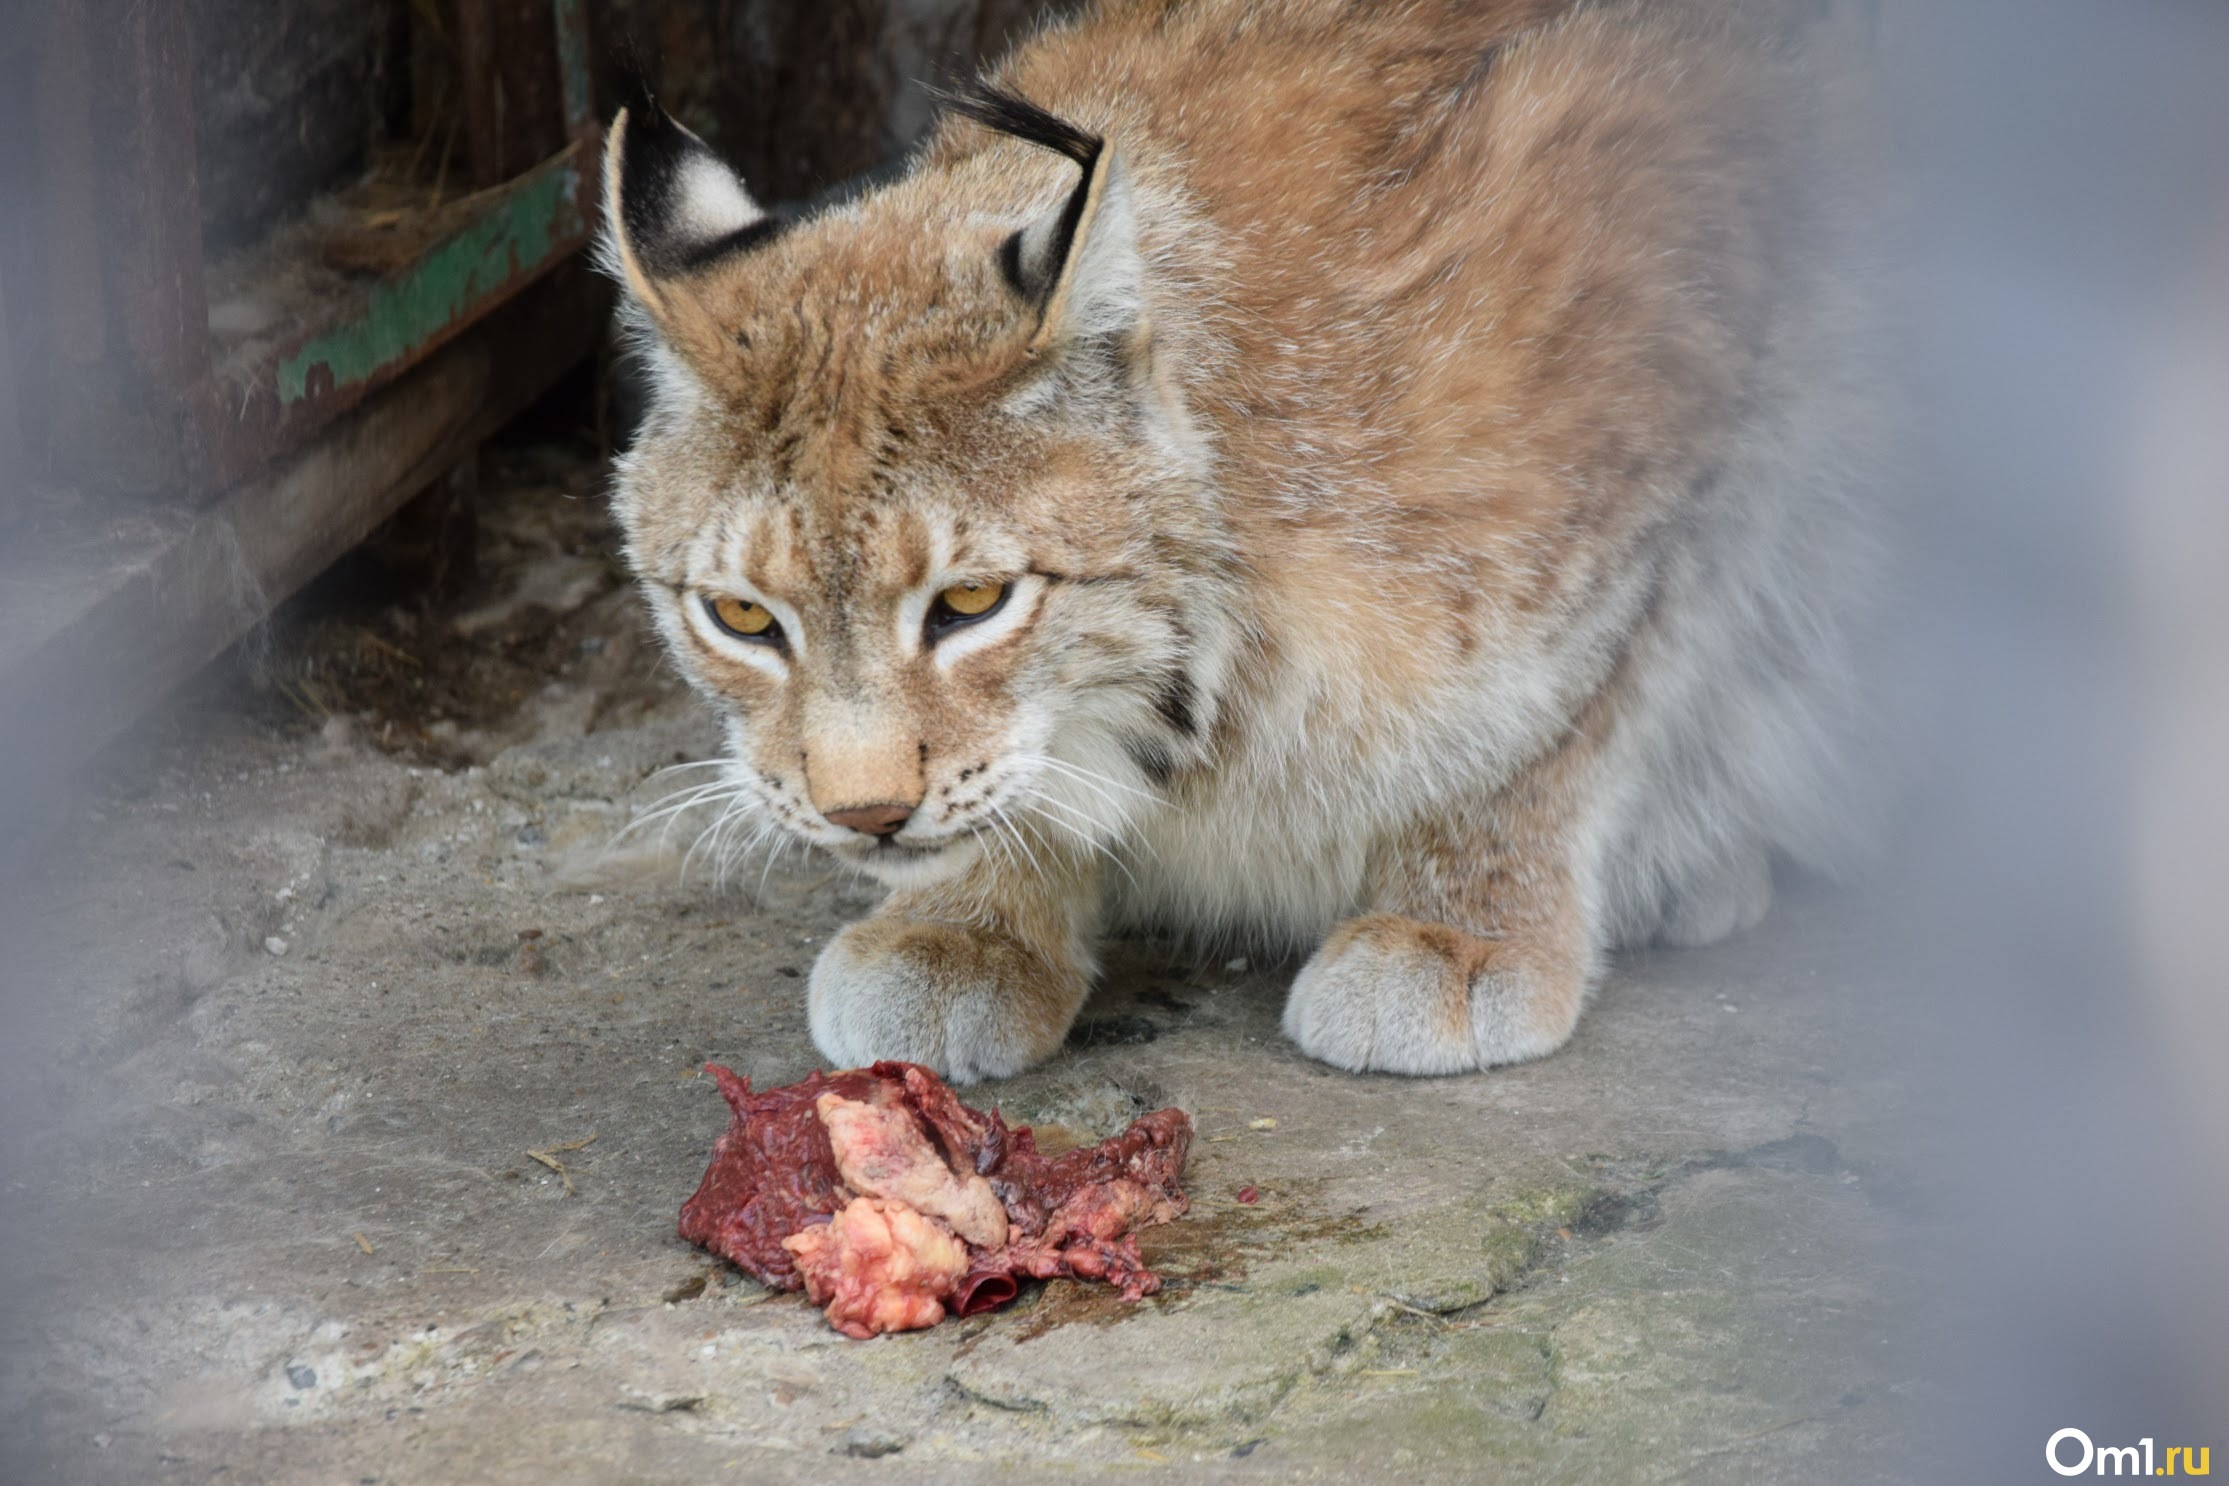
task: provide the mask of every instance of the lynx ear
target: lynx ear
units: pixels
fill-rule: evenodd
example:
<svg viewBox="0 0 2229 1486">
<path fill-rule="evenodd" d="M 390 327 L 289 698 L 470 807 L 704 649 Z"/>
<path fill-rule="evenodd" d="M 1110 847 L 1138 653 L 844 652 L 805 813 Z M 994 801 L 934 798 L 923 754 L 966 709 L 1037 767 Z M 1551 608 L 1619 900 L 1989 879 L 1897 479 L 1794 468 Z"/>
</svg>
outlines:
<svg viewBox="0 0 2229 1486">
<path fill-rule="evenodd" d="M 1036 293 L 1042 306 L 1040 326 L 1030 344 L 1033 354 L 1062 343 L 1108 339 L 1129 340 L 1142 326 L 1144 315 L 1133 195 L 1121 159 L 1112 148 L 1103 148 L 1066 204 L 1008 241 L 1009 276 L 1024 293 Z"/>
<path fill-rule="evenodd" d="M 1069 343 L 1128 343 L 1143 330 L 1142 265 L 1138 248 L 1136 214 L 1128 175 L 1117 152 L 1102 138 L 1065 121 L 1007 89 L 991 84 L 981 84 L 953 101 L 957 110 L 987 127 L 1066 156 L 1080 167 L 1082 176 L 1064 201 L 1001 244 L 999 266 L 1015 292 L 1037 308 L 1040 323 L 1029 344 L 1034 356 Z"/>
<path fill-rule="evenodd" d="M 781 223 L 753 199 L 741 180 L 706 143 L 651 103 L 621 111 L 608 132 L 604 163 L 605 218 L 602 254 L 605 265 L 667 334 L 683 333 L 695 307 L 686 283 L 696 272 L 772 237 Z"/>
</svg>

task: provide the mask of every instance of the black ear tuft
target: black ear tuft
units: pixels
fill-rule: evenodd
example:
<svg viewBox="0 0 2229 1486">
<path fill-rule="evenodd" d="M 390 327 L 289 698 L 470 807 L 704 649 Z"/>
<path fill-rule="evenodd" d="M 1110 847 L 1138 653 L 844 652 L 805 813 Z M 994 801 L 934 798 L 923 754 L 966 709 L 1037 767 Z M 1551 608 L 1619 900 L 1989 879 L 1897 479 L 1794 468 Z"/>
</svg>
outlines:
<svg viewBox="0 0 2229 1486">
<path fill-rule="evenodd" d="M 633 117 L 639 117 L 658 108 L 652 82 L 653 70 L 647 53 L 632 29 L 616 25 L 601 35 L 610 75 L 603 90 L 607 97 L 616 97 L 621 109 Z"/>
<path fill-rule="evenodd" d="M 1104 147 L 1104 139 L 1058 117 L 1002 84 L 978 80 L 946 96 L 953 110 L 999 133 L 1060 153 L 1090 173 Z"/>
<path fill-rule="evenodd" d="M 611 186 L 619 208 L 617 225 L 632 256 L 645 274 L 654 278 L 685 273 L 766 240 L 782 229 L 783 219 L 759 206 L 723 160 L 700 138 L 673 119 L 646 92 L 620 117 L 623 134 L 611 171 Z"/>
</svg>

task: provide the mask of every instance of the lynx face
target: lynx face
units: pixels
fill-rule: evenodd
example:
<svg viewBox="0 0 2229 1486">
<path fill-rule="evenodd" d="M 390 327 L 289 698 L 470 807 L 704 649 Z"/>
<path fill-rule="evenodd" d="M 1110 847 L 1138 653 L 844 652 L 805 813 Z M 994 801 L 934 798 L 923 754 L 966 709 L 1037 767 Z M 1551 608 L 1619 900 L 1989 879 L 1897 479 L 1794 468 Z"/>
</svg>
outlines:
<svg viewBox="0 0 2229 1486">
<path fill-rule="evenodd" d="M 607 171 L 619 229 L 609 249 L 649 324 L 660 402 L 621 475 L 622 515 L 661 629 L 694 685 L 725 712 L 734 801 L 764 833 L 782 829 L 900 886 L 951 878 L 989 852 L 1025 860 L 1058 843 L 1089 852 L 1114 835 L 1201 732 L 1193 637 L 1218 543 L 1188 509 L 1197 461 L 1182 413 L 1154 384 L 1150 335 L 1139 311 L 1132 203 L 1116 162 L 1076 139 L 1083 181 L 1062 194 L 1059 161 L 1046 154 L 1014 220 L 894 193 L 785 228 L 776 226 L 695 138 L 656 114 L 615 124 Z"/>
</svg>

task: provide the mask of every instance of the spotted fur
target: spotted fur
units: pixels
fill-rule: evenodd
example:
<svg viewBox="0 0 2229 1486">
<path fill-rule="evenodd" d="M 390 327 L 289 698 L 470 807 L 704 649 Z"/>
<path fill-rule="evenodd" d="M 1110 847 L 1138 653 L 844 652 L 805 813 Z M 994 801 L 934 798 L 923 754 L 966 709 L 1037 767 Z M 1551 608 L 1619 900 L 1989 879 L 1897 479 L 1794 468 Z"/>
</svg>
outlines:
<svg viewBox="0 0 2229 1486">
<path fill-rule="evenodd" d="M 818 845 L 891 885 L 887 902 L 828 946 L 809 982 L 814 1037 L 837 1064 L 905 1057 L 965 1079 L 1015 1072 L 1058 1046 L 1091 984 L 1099 938 L 1136 922 L 1307 948 L 1284 1025 L 1305 1051 L 1342 1067 L 1440 1074 L 1542 1055 L 1568 1039 L 1607 949 L 1655 939 L 1707 943 L 1764 914 L 1775 853 L 1827 867 L 1846 859 L 1867 817 L 1844 746 L 1864 731 L 1850 637 L 1875 583 L 1869 531 L 1887 423 L 1850 141 L 1858 113 L 1838 19 L 1798 0 L 1108 0 L 1032 39 L 946 118 L 900 179 L 793 221 L 763 209 L 696 139 L 654 112 L 621 117 L 609 141 L 607 262 L 622 281 L 658 396 L 617 488 L 631 556 L 672 654 L 726 721 L 733 758 L 721 796 L 745 824 Z M 987 580 L 1011 585 L 992 615 L 929 640 L 927 617 L 941 588 Z M 738 641 L 706 617 L 716 594 L 765 603 L 785 643 Z M 830 821 L 870 805 L 911 809 L 887 837 Z"/>
</svg>

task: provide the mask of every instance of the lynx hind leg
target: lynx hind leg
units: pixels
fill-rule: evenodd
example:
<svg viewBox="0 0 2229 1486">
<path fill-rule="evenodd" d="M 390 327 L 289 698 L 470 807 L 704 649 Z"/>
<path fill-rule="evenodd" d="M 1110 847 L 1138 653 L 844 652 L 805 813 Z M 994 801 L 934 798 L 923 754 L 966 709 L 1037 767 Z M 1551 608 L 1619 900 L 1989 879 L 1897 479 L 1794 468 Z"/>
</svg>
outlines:
<svg viewBox="0 0 2229 1486">
<path fill-rule="evenodd" d="M 1751 841 L 1696 874 L 1672 896 L 1657 934 L 1660 943 L 1682 947 L 1701 947 L 1755 926 L 1765 917 L 1773 897 L 1771 858 L 1762 844 Z"/>
<path fill-rule="evenodd" d="M 1594 964 L 1593 935 L 1573 873 L 1560 813 L 1547 810 L 1542 790 L 1527 787 L 1476 815 L 1420 827 L 1393 844 L 1379 871 L 1373 911 L 1338 925 L 1296 978 L 1283 1018 L 1284 1031 L 1308 1054 L 1342 1068 L 1417 1074 L 1460 1072 L 1540 1057 L 1567 1042 L 1576 1024 Z"/>
<path fill-rule="evenodd" d="M 1056 1052 L 1088 994 L 1094 965 L 1065 905 L 1048 901 L 1015 902 L 987 915 L 980 900 L 962 905 L 943 890 L 894 894 L 874 913 L 837 934 L 818 957 L 808 984 L 809 1023 L 816 1047 L 839 1068 L 890 1059 L 922 1063 L 958 1084 L 1015 1074 Z"/>
</svg>

